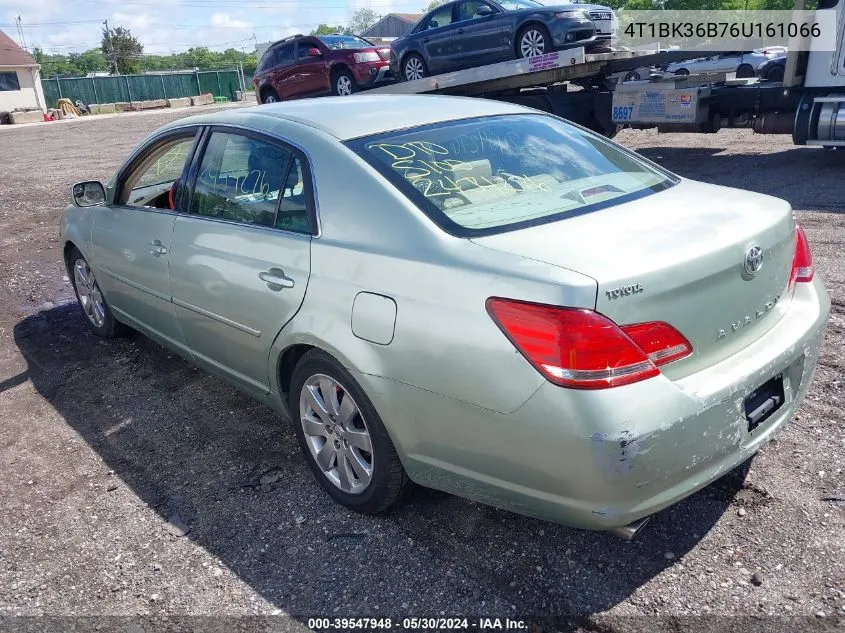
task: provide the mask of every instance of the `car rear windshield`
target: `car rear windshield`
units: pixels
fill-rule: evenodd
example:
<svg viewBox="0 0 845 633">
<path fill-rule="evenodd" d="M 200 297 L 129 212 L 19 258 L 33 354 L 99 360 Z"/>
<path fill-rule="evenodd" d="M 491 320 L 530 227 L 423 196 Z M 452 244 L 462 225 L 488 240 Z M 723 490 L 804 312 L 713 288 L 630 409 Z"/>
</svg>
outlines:
<svg viewBox="0 0 845 633">
<path fill-rule="evenodd" d="M 517 114 L 471 119 L 425 126 L 353 140 L 347 144 L 381 173 L 444 230 L 454 235 L 468 237 L 507 231 L 584 214 L 656 193 L 678 183 L 677 177 L 648 161 L 600 136 L 549 115 Z"/>
<path fill-rule="evenodd" d="M 336 35 L 325 35 L 318 38 L 328 47 L 332 49 L 356 49 L 373 47 L 373 44 L 363 39 L 356 36 Z"/>
</svg>

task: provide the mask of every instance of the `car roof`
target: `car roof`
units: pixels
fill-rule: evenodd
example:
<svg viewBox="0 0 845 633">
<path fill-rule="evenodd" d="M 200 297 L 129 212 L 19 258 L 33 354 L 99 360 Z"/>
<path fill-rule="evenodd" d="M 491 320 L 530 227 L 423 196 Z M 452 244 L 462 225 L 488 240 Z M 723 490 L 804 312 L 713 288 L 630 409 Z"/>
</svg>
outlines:
<svg viewBox="0 0 845 633">
<path fill-rule="evenodd" d="M 477 98 L 430 95 L 357 95 L 349 97 L 326 97 L 297 100 L 232 109 L 180 119 L 166 127 L 175 127 L 190 124 L 239 124 L 261 131 L 261 118 L 286 120 L 318 129 L 342 141 L 393 131 L 426 125 L 478 117 L 524 113 L 538 113 L 532 109 L 508 103 Z"/>
</svg>

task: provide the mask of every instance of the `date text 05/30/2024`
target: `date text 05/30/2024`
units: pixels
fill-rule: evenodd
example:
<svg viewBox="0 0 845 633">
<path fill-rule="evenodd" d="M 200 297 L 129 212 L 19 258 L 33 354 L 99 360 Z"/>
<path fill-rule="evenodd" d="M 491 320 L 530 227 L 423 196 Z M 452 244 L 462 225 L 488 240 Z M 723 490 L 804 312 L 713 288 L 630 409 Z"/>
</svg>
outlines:
<svg viewBox="0 0 845 633">
<path fill-rule="evenodd" d="M 307 627 L 316 631 L 354 631 L 421 630 L 425 631 L 456 630 L 503 631 L 507 630 L 518 631 L 528 631 L 532 628 L 528 622 L 520 619 L 489 617 L 426 617 L 382 618 L 365 617 L 357 618 L 316 618 L 308 618 Z"/>
</svg>

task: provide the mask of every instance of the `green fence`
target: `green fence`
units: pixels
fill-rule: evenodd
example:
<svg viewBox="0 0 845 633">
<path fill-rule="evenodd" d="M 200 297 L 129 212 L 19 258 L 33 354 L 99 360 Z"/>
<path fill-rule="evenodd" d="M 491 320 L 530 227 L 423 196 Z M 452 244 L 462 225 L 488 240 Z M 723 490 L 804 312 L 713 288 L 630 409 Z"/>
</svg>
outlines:
<svg viewBox="0 0 845 633">
<path fill-rule="evenodd" d="M 219 71 L 208 71 L 98 77 L 41 79 L 46 103 L 51 107 L 61 98 L 67 98 L 74 102 L 79 99 L 88 104 L 95 103 L 111 103 L 188 97 L 208 93 L 234 100 L 236 91 L 241 90 L 240 77 L 237 70 L 223 70 Z"/>
</svg>

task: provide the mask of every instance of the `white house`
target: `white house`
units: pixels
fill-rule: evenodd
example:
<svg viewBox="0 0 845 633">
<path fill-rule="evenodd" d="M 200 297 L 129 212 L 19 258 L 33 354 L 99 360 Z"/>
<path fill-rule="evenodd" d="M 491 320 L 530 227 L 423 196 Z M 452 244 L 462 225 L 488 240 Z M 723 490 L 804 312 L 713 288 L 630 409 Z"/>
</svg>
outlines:
<svg viewBox="0 0 845 633">
<path fill-rule="evenodd" d="M 40 66 L 33 58 L 9 37 L 0 30 L 0 112 L 5 111 L 9 112 L 22 109 L 38 109 L 46 112 L 47 105 L 45 101 L 40 79 Z"/>
</svg>

